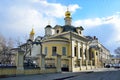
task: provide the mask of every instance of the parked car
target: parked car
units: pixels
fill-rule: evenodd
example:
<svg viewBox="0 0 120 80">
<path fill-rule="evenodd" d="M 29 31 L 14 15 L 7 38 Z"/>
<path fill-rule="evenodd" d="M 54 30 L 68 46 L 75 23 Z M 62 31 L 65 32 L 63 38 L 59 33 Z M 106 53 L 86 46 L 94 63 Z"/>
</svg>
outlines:
<svg viewBox="0 0 120 80">
<path fill-rule="evenodd" d="M 114 68 L 120 68 L 120 64 L 116 64 L 115 63 Z"/>
<path fill-rule="evenodd" d="M 111 67 L 110 64 L 108 64 L 104 66 L 106 67 L 104 68 L 110 68 Z"/>
</svg>

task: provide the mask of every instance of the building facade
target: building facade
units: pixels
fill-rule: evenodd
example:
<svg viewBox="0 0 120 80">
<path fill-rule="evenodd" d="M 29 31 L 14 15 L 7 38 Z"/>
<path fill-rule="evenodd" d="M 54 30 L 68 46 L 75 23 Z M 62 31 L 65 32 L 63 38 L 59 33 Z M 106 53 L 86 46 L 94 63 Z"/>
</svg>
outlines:
<svg viewBox="0 0 120 80">
<path fill-rule="evenodd" d="M 90 48 L 89 47 L 90 51 L 89 54 L 93 54 L 92 58 L 93 56 L 93 62 L 95 62 L 95 65 L 98 67 L 105 66 L 105 64 L 110 64 L 110 57 L 111 59 L 110 55 L 111 57 L 110 51 L 103 46 L 99 41 L 97 37 L 96 39 L 96 36 L 92 37 L 90 36 L 86 36 L 86 39 L 87 37 L 90 41 L 90 46 L 89 44 Z"/>
</svg>

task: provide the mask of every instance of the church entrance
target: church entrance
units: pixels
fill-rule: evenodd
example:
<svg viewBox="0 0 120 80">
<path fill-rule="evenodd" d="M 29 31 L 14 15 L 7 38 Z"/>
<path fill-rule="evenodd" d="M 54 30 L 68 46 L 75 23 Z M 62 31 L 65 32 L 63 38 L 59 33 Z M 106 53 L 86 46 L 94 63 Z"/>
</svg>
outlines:
<svg viewBox="0 0 120 80">
<path fill-rule="evenodd" d="M 61 70 L 67 72 L 69 71 L 68 61 L 69 62 L 67 59 L 63 59 L 65 60 L 62 60 Z"/>
</svg>

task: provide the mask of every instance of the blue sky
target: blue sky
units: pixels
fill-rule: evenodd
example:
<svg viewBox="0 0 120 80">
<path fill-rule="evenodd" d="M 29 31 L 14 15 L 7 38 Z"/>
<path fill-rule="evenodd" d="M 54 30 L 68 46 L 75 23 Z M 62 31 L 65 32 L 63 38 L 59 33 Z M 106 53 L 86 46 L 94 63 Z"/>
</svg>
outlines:
<svg viewBox="0 0 120 80">
<path fill-rule="evenodd" d="M 120 5 L 120 0 L 0 0 L 0 34 L 4 35 L 7 38 L 11 37 L 12 38 L 15 40 L 19 38 L 21 40 L 23 40 L 29 36 L 29 32 L 31 31 L 32 27 L 34 28 L 36 33 L 35 36 L 44 36 L 44 29 L 46 25 L 47 25 L 49 21 L 52 26 L 53 26 L 57 25 L 55 24 L 64 25 L 64 14 L 66 10 L 67 7 L 69 7 L 69 9 L 72 14 L 72 25 L 77 26 L 83 26 L 85 30 L 84 31 L 84 35 L 97 36 L 99 40 L 104 46 L 110 50 L 112 54 L 114 53 L 114 49 L 115 49 L 119 46 L 120 46 Z"/>
</svg>

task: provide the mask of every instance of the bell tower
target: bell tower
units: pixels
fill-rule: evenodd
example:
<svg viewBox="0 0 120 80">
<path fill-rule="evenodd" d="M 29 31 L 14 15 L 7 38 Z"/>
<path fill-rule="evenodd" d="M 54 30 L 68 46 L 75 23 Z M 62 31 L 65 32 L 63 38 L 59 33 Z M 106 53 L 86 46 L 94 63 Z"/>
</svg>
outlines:
<svg viewBox="0 0 120 80">
<path fill-rule="evenodd" d="M 30 38 L 33 42 L 34 39 L 34 37 L 35 33 L 33 27 L 29 35 L 29 40 Z"/>
<path fill-rule="evenodd" d="M 65 19 L 65 25 L 71 25 L 72 20 L 70 10 L 69 12 L 68 7 L 66 13 L 65 11 L 65 16 L 64 21 Z"/>
</svg>

